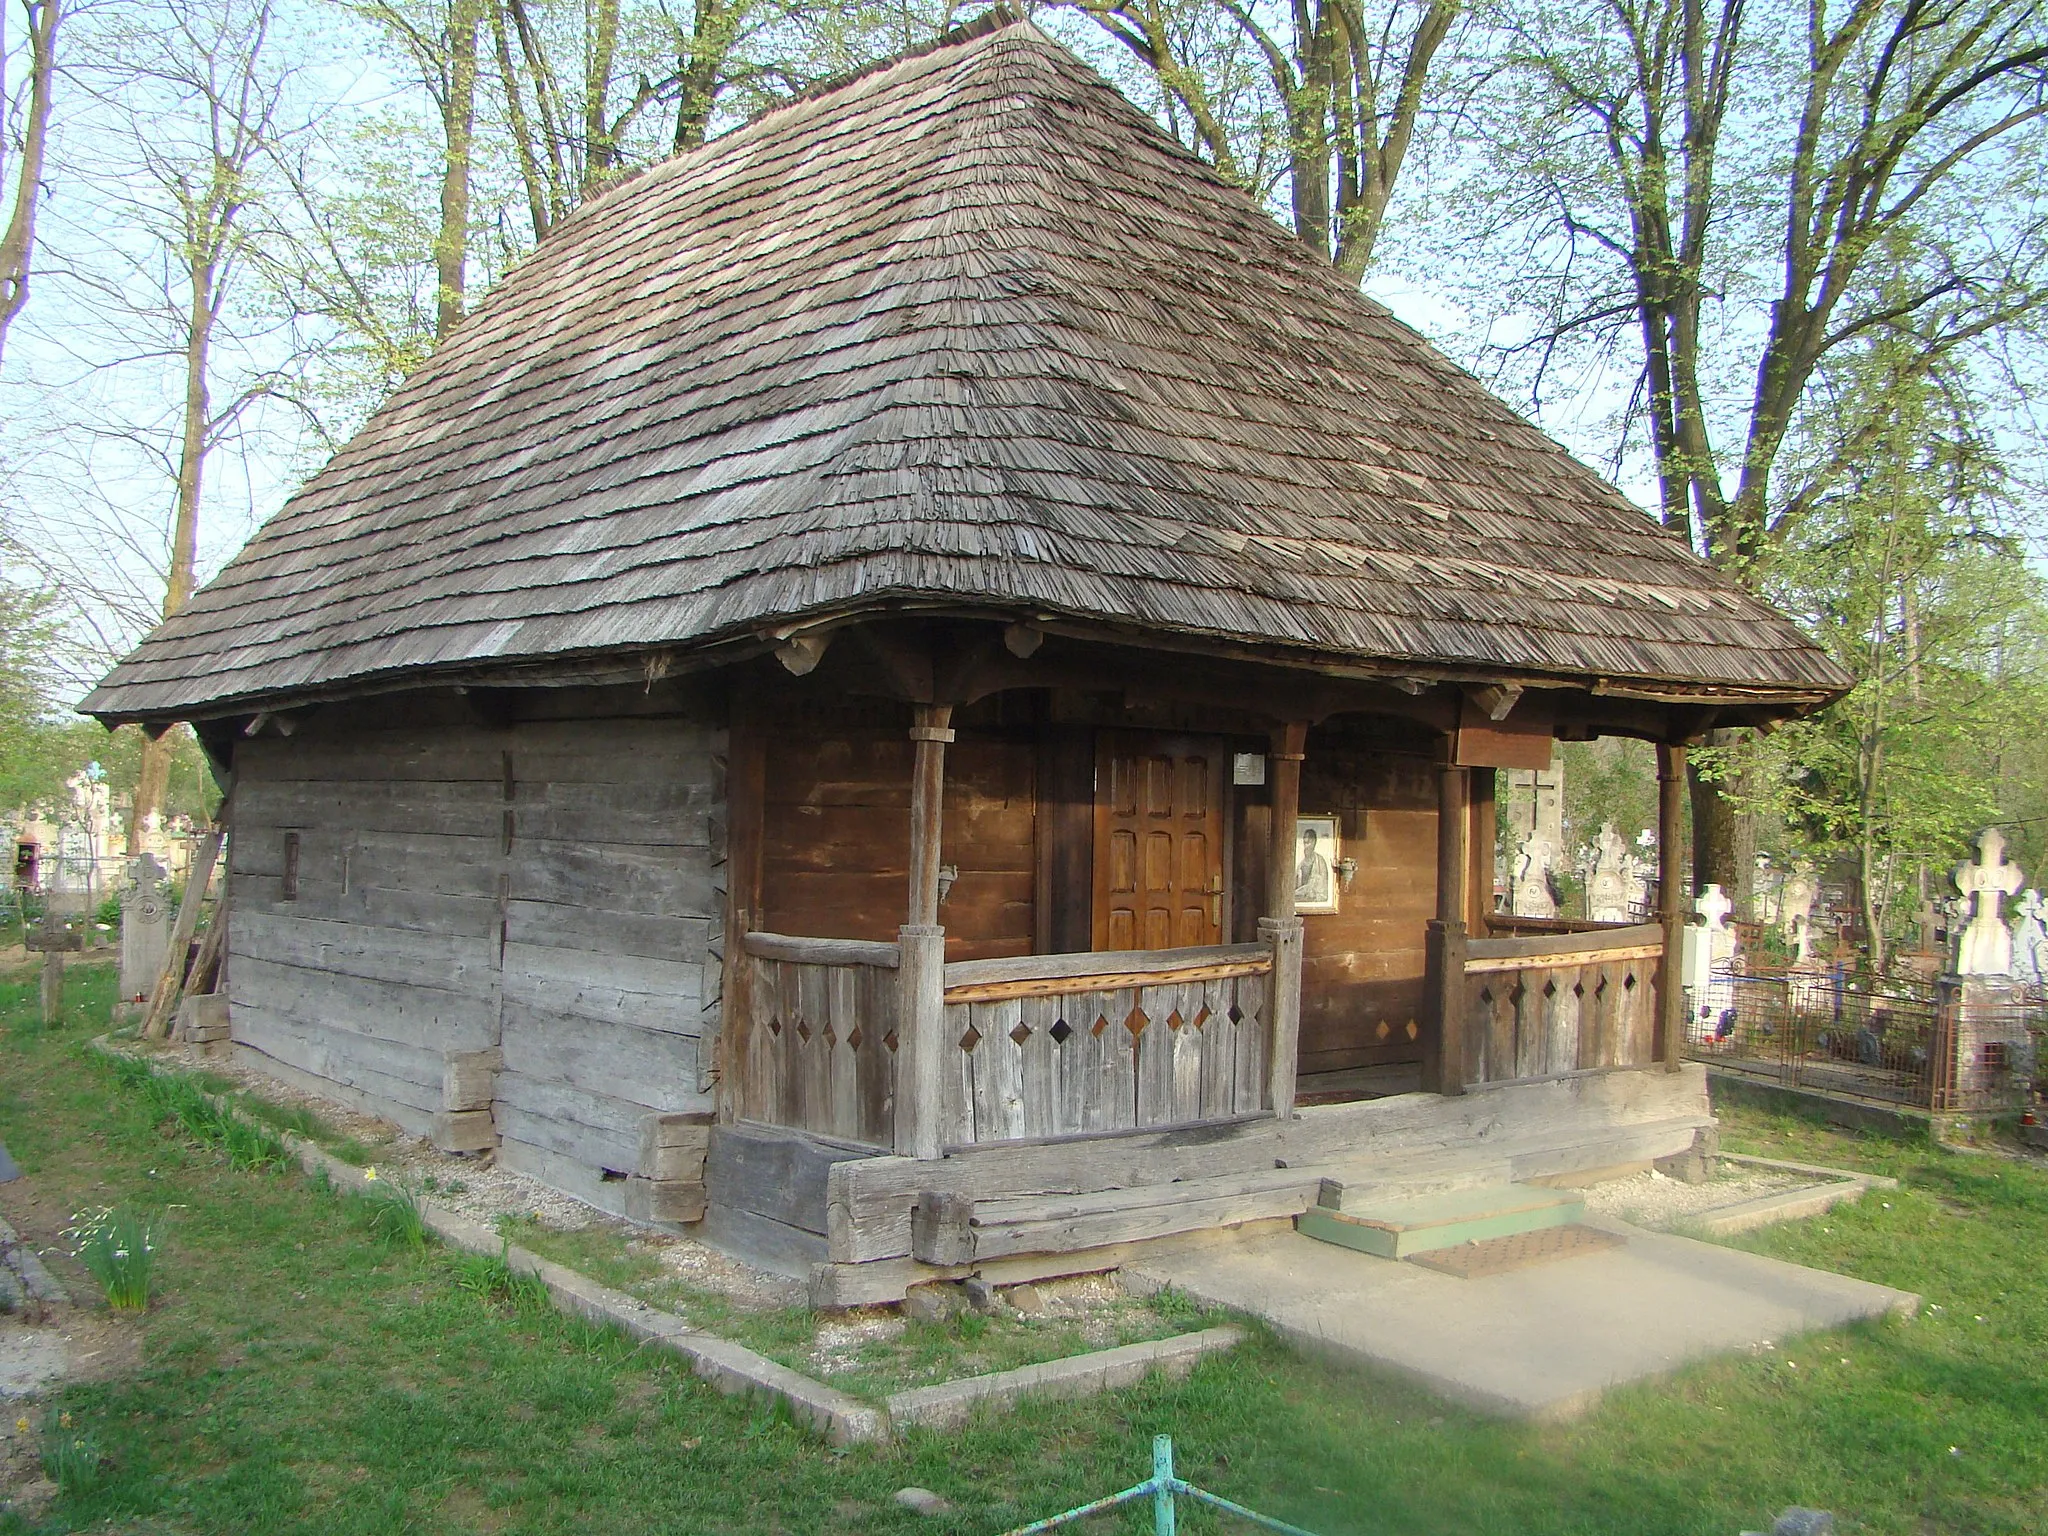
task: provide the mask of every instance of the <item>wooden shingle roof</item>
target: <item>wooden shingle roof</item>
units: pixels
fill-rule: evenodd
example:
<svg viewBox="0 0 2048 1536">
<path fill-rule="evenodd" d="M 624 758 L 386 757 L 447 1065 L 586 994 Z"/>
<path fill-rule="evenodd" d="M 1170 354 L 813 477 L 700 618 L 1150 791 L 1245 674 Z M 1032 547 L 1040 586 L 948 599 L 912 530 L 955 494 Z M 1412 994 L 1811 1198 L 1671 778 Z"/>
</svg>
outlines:
<svg viewBox="0 0 2048 1536">
<path fill-rule="evenodd" d="M 1069 52 L 1024 22 L 957 38 L 775 111 L 594 201 L 551 236 L 195 599 L 114 669 L 81 707 L 110 721 L 198 717 L 417 674 L 714 641 L 834 613 L 920 602 L 1090 620 L 1322 657 L 1480 667 L 1506 675 L 1681 683 L 1809 702 L 1847 681 L 1785 619 L 1744 593 L 1278 227 L 1249 195 L 1204 167 Z"/>
</svg>

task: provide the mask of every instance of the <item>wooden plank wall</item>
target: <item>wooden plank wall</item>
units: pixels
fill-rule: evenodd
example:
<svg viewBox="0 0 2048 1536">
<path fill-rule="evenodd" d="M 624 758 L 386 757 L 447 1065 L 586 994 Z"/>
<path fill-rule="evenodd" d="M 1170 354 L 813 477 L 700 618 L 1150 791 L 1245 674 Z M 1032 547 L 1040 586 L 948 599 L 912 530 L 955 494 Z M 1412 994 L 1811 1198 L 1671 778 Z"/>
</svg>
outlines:
<svg viewBox="0 0 2048 1536">
<path fill-rule="evenodd" d="M 911 748 L 907 712 L 901 728 L 832 724 L 800 734 L 767 736 L 758 930 L 801 936 L 893 941 L 906 918 Z M 1035 924 L 1037 746 L 1028 738 L 982 735 L 971 718 L 958 725 L 958 739 L 947 751 L 941 842 L 943 863 L 957 867 L 958 875 L 941 909 L 949 959 L 1001 958 L 1033 953 Z"/>
<path fill-rule="evenodd" d="M 241 743 L 237 756 L 231 982 L 235 1038 L 286 1069 L 423 1135 L 447 1109 L 452 1058 L 483 1059 L 496 1068 L 492 1094 L 500 1160 L 610 1209 L 622 1210 L 650 1116 L 709 1112 L 703 1040 L 716 1026 L 718 883 L 715 812 L 725 750 L 724 731 L 706 716 L 532 720 L 493 729 L 448 706 L 385 709 L 386 719 L 320 715 L 291 737 L 264 736 Z M 299 833 L 298 898 L 285 901 L 279 880 L 285 831 Z"/>
<path fill-rule="evenodd" d="M 1311 731 L 1302 772 L 1301 814 L 1338 816 L 1345 855 L 1359 862 L 1353 885 L 1341 893 L 1338 914 L 1305 914 L 1299 1062 L 1302 1074 L 1416 1060 L 1424 1012 L 1425 927 L 1435 911 L 1436 768 L 1420 751 L 1390 751 L 1358 744 L 1358 728 L 1349 731 Z"/>
</svg>

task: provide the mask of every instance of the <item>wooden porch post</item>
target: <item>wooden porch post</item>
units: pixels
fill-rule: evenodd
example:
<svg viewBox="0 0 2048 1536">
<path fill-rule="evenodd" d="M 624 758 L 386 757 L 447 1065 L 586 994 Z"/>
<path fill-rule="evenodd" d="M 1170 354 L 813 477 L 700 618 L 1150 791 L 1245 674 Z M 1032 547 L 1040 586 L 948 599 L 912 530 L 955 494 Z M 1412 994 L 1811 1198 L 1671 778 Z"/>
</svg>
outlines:
<svg viewBox="0 0 2048 1536">
<path fill-rule="evenodd" d="M 1469 843 L 1470 817 L 1469 770 L 1449 760 L 1439 765 L 1437 916 L 1428 926 L 1426 983 L 1435 1016 L 1436 1049 L 1423 1063 L 1424 1090 L 1452 1096 L 1464 1092 L 1463 1035 L 1464 986 L 1470 858 Z"/>
<path fill-rule="evenodd" d="M 1275 729 L 1272 738 L 1272 821 L 1269 835 L 1266 912 L 1259 922 L 1260 940 L 1273 950 L 1268 1096 L 1275 1115 L 1284 1119 L 1292 1115 L 1296 1090 L 1303 939 L 1303 925 L 1294 904 L 1297 863 L 1295 826 L 1299 810 L 1301 766 L 1305 756 L 1306 722 L 1289 722 Z"/>
<path fill-rule="evenodd" d="M 1684 1003 L 1682 989 L 1683 938 L 1688 893 L 1684 890 L 1681 815 L 1681 797 L 1684 792 L 1686 751 L 1685 746 L 1660 744 L 1657 750 L 1659 790 L 1659 917 L 1663 930 L 1663 950 L 1657 973 L 1658 996 L 1657 1053 L 1667 1071 L 1677 1072 L 1683 1064 Z"/>
<path fill-rule="evenodd" d="M 917 705 L 910 733 L 915 752 L 912 780 L 907 923 L 899 930 L 900 1005 L 894 1105 L 894 1150 L 900 1155 L 929 1159 L 939 1156 L 941 1099 L 944 1076 L 944 930 L 938 920 L 945 745 L 953 740 L 950 705 Z"/>
</svg>

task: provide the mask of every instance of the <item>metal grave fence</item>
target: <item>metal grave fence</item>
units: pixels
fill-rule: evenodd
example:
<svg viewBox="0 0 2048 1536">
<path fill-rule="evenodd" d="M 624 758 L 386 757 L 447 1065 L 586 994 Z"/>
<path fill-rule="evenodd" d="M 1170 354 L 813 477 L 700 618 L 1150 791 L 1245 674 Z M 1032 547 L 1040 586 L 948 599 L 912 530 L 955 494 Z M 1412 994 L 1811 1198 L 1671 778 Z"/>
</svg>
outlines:
<svg viewBox="0 0 2048 1536">
<path fill-rule="evenodd" d="M 2024 996 L 2007 1008 L 1962 1010 L 1936 981 L 1832 970 L 1713 975 L 1702 996 L 1689 991 L 1686 1053 L 1720 1073 L 1836 1098 L 1935 1111 L 2002 1112 L 2024 1107 L 2033 1095 L 2041 1032 L 2048 1027 L 2048 1012 L 2037 997 Z"/>
</svg>

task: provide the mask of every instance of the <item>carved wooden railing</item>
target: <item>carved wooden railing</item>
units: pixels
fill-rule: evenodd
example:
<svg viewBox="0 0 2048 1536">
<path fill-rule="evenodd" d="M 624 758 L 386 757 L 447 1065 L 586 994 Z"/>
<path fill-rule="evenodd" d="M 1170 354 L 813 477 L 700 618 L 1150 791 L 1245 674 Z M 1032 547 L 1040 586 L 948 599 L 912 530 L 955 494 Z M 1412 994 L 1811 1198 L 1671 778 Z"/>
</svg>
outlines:
<svg viewBox="0 0 2048 1536">
<path fill-rule="evenodd" d="M 958 962 L 945 965 L 941 1141 L 951 1145 L 1162 1126 L 1257 1113 L 1274 1108 L 1273 1028 L 1289 1010 L 1274 1008 L 1276 954 L 1289 984 L 1298 989 L 1298 934 L 1292 946 L 1272 943 Z M 1291 1098 L 1291 1037 L 1287 1081 L 1280 1093 Z"/>
<path fill-rule="evenodd" d="M 738 1044 L 739 1082 L 735 1105 L 739 1118 L 887 1148 L 891 1143 L 900 1004 L 897 944 L 748 933 L 743 942 L 748 993 L 743 1038 Z"/>
<path fill-rule="evenodd" d="M 1665 930 L 1656 923 L 1535 936 L 1473 939 L 1464 942 L 1462 970 L 1463 1080 L 1470 1085 L 1520 1080 L 1604 1067 L 1647 1067 L 1657 1060 L 1657 983 Z"/>
</svg>

